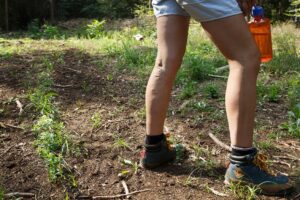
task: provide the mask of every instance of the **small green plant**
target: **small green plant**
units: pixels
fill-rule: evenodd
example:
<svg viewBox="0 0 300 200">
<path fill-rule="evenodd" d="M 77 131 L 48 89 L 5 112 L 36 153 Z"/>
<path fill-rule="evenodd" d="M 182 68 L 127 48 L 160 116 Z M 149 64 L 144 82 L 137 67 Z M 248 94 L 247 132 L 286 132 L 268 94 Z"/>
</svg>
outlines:
<svg viewBox="0 0 300 200">
<path fill-rule="evenodd" d="M 274 84 L 267 88 L 267 92 L 266 97 L 269 102 L 277 103 L 279 101 L 281 89 L 280 88 L 278 85 Z"/>
<path fill-rule="evenodd" d="M 29 34 L 31 38 L 39 38 L 41 36 L 40 29 L 40 23 L 38 19 L 35 19 L 31 21 L 28 25 L 27 29 Z"/>
<path fill-rule="evenodd" d="M 274 149 L 275 148 L 272 141 L 270 140 L 266 140 L 268 141 L 263 141 L 257 142 L 257 146 L 261 149 L 267 150 Z"/>
<path fill-rule="evenodd" d="M 119 158 L 122 165 L 124 166 L 128 166 L 131 168 L 129 169 L 125 169 L 121 171 L 118 175 L 121 179 L 122 178 L 129 176 L 131 174 L 137 174 L 138 170 L 139 170 L 139 166 L 138 162 L 134 162 L 130 160 L 126 159 Z"/>
<path fill-rule="evenodd" d="M 138 118 L 142 120 L 146 119 L 146 109 L 147 108 L 143 107 L 141 108 L 135 112 L 135 114 Z"/>
<path fill-rule="evenodd" d="M 198 146 L 199 145 L 194 145 L 192 148 L 194 151 L 195 164 L 196 168 L 201 168 L 206 170 L 209 175 L 214 175 L 214 173 L 212 169 L 216 167 L 217 164 L 212 160 L 212 157 L 211 152 L 208 151 L 208 150 Z"/>
<path fill-rule="evenodd" d="M 61 36 L 60 29 L 59 31 L 58 27 L 47 24 L 44 24 L 42 27 L 42 34 L 44 38 L 51 39 L 56 39 L 60 37 Z"/>
<path fill-rule="evenodd" d="M 93 129 L 95 129 L 99 128 L 102 124 L 102 118 L 100 114 L 100 113 L 97 112 L 93 114 L 91 118 L 92 125 Z"/>
<path fill-rule="evenodd" d="M 93 20 L 89 25 L 88 23 L 86 30 L 86 34 L 88 38 L 99 38 L 103 35 L 104 31 L 104 26 L 106 23 L 106 21 L 104 20 L 100 21 L 96 20 Z"/>
<path fill-rule="evenodd" d="M 193 105 L 193 108 L 197 109 L 199 111 L 203 111 L 207 110 L 209 106 L 207 104 L 205 101 L 197 101 L 199 102 L 195 102 Z"/>
<path fill-rule="evenodd" d="M 261 189 L 257 186 L 253 186 L 253 187 L 248 185 L 244 185 L 241 183 L 231 183 L 229 187 L 231 191 L 232 191 L 234 195 L 237 199 L 246 200 L 254 200 L 258 198 L 257 194 L 260 190 Z"/>
<path fill-rule="evenodd" d="M 4 200 L 4 195 L 5 193 L 4 188 L 0 186 L 0 200 Z"/>
<path fill-rule="evenodd" d="M 210 98 L 215 99 L 219 97 L 219 89 L 217 85 L 212 83 L 207 85 L 206 85 L 203 90 L 206 96 Z"/>
<path fill-rule="evenodd" d="M 197 86 L 196 82 L 192 81 L 187 82 L 186 84 L 184 84 L 183 88 L 180 93 L 179 95 L 180 99 L 185 99 L 190 98 L 196 94 L 197 90 Z"/>
<path fill-rule="evenodd" d="M 114 139 L 115 141 L 113 145 L 114 147 L 120 149 L 118 148 L 123 148 L 131 150 L 130 146 L 128 144 L 125 139 L 122 138 L 118 136 L 114 136 Z"/>
</svg>

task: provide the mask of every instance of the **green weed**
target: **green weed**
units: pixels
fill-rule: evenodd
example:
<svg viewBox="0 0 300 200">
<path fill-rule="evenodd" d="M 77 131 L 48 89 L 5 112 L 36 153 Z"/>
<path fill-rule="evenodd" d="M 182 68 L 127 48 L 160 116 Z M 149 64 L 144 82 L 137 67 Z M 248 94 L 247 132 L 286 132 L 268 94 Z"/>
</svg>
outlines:
<svg viewBox="0 0 300 200">
<path fill-rule="evenodd" d="M 214 175 L 213 169 L 218 165 L 213 161 L 212 157 L 211 152 L 210 152 L 206 149 L 203 148 L 196 145 L 195 145 L 191 148 L 194 150 L 195 160 L 195 164 L 196 168 L 205 169 L 209 175 Z"/>
<path fill-rule="evenodd" d="M 258 186 L 253 186 L 253 187 L 248 185 L 244 185 L 241 183 L 231 183 L 229 187 L 230 187 L 230 189 L 233 193 L 235 197 L 235 198 L 243 200 L 254 200 L 258 198 L 257 193 L 258 191 L 259 193 L 260 189 Z"/>
<path fill-rule="evenodd" d="M 93 129 L 95 129 L 99 128 L 102 124 L 102 118 L 100 114 L 100 113 L 97 112 L 93 114 L 91 118 L 92 125 Z"/>
<path fill-rule="evenodd" d="M 37 85 L 35 89 L 29 94 L 29 98 L 31 102 L 34 106 L 36 110 L 39 114 L 39 117 L 36 122 L 33 126 L 32 130 L 35 135 L 36 139 L 34 144 L 39 154 L 44 160 L 48 167 L 49 180 L 56 182 L 59 179 L 66 179 L 72 187 L 76 186 L 75 181 L 68 167 L 65 166 L 64 156 L 70 153 L 70 142 L 65 131 L 65 128 L 63 123 L 59 121 L 59 113 L 54 103 L 54 99 L 55 93 L 51 92 L 51 87 L 53 83 L 51 76 L 54 68 L 54 64 L 48 59 L 43 59 L 44 70 L 38 74 L 37 81 Z"/>
<path fill-rule="evenodd" d="M 121 157 L 119 158 L 122 165 L 122 166 L 127 167 L 125 166 L 129 167 L 127 166 L 131 167 L 129 169 L 127 168 L 122 170 L 118 175 L 120 178 L 124 178 L 129 176 L 131 174 L 137 174 L 138 170 L 139 170 L 139 166 L 138 162 L 134 162 L 130 160 L 126 159 L 122 159 Z"/>
<path fill-rule="evenodd" d="M 215 99 L 219 97 L 219 88 L 216 84 L 212 83 L 211 83 L 207 85 L 203 88 L 203 90 L 205 95 L 210 98 Z"/>
<path fill-rule="evenodd" d="M 288 94 L 290 111 L 288 113 L 289 120 L 281 125 L 281 128 L 288 130 L 288 131 L 291 135 L 295 137 L 300 138 L 300 80 L 300 76 L 293 76 L 295 77 L 290 77 L 288 85 L 289 85 Z"/>
<path fill-rule="evenodd" d="M 259 149 L 270 150 L 270 149 L 274 149 L 275 148 L 273 144 L 273 141 L 269 140 L 265 141 L 263 141 L 257 142 L 257 145 Z"/>
<path fill-rule="evenodd" d="M 4 188 L 0 186 L 0 200 L 3 200 L 4 199 L 4 195 L 5 193 Z"/>
<path fill-rule="evenodd" d="M 143 107 L 142 108 L 136 111 L 135 112 L 135 116 L 142 120 L 145 120 L 146 118 L 146 109 L 147 108 Z"/>
<path fill-rule="evenodd" d="M 297 51 L 296 38 L 297 38 L 295 34 L 293 33 L 286 33 L 275 36 L 273 40 L 276 49 L 273 60 L 272 61 L 266 64 L 266 69 L 275 74 L 283 74 L 290 71 L 299 71 L 300 67 L 299 62 L 300 62 L 300 58 Z"/>
<path fill-rule="evenodd" d="M 179 96 L 180 99 L 185 99 L 193 97 L 197 92 L 197 86 L 196 82 L 192 81 L 189 82 L 185 83 L 187 84 L 184 84 L 183 88 L 180 93 Z"/>
<path fill-rule="evenodd" d="M 103 36 L 104 30 L 104 26 L 106 23 L 106 21 L 105 20 L 99 21 L 97 20 L 93 20 L 89 25 L 88 23 L 86 30 L 86 34 L 88 38 L 101 38 L 99 37 Z"/>
<path fill-rule="evenodd" d="M 113 136 L 114 140 L 114 142 L 113 147 L 118 149 L 120 148 L 132 150 L 131 149 L 129 145 L 126 141 L 126 140 L 118 136 Z"/>
</svg>

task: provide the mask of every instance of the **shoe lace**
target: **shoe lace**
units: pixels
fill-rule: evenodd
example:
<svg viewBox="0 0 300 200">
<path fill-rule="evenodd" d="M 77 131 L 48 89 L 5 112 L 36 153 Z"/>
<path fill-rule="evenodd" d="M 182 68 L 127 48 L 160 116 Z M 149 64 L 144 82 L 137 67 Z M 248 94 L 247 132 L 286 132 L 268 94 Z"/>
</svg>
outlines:
<svg viewBox="0 0 300 200">
<path fill-rule="evenodd" d="M 171 141 L 171 135 L 168 131 L 168 133 L 165 133 L 166 140 L 167 146 L 169 150 L 172 150 L 174 147 Z"/>
<path fill-rule="evenodd" d="M 272 175 L 273 175 L 273 174 L 268 167 L 267 162 L 267 156 L 263 154 L 259 153 L 254 157 L 253 163 L 263 171 L 264 171 L 269 174 Z"/>
</svg>

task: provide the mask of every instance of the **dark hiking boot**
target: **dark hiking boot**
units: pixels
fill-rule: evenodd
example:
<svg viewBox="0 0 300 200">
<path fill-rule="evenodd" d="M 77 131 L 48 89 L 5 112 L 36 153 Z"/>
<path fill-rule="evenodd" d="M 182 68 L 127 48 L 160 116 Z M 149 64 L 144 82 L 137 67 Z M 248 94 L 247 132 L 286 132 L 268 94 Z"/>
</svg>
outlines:
<svg viewBox="0 0 300 200">
<path fill-rule="evenodd" d="M 172 146 L 168 140 L 169 135 L 164 135 L 164 137 L 159 143 L 152 145 L 145 144 L 145 148 L 141 153 L 140 165 L 144 168 L 151 169 L 159 166 L 174 160 L 176 157 L 176 149 Z"/>
<path fill-rule="evenodd" d="M 231 162 L 226 172 L 225 179 L 224 183 L 228 185 L 231 184 L 239 183 L 243 185 L 247 185 L 254 186 L 258 187 L 259 192 L 266 195 L 279 196 L 287 195 L 293 191 L 293 187 L 289 180 L 287 176 L 279 175 L 273 175 L 271 172 L 270 173 L 266 164 L 266 158 L 263 154 L 258 154 L 256 148 L 254 153 L 244 156 L 239 156 L 231 155 L 230 160 Z"/>
</svg>

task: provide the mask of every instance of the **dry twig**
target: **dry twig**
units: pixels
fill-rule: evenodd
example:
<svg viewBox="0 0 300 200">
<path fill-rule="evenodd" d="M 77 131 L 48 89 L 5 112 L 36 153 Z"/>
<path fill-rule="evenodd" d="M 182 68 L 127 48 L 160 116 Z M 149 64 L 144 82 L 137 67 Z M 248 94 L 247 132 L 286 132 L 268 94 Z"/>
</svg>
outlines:
<svg viewBox="0 0 300 200">
<path fill-rule="evenodd" d="M 7 128 L 7 127 L 16 129 L 25 130 L 24 128 L 17 126 L 16 126 L 9 124 L 0 122 L 0 127 Z"/>
<path fill-rule="evenodd" d="M 279 164 L 289 166 L 287 167 L 291 168 L 291 165 L 288 163 L 281 161 L 267 161 L 269 162 Z"/>
<path fill-rule="evenodd" d="M 218 145 L 230 152 L 232 151 L 231 147 L 220 141 L 216 136 L 211 133 L 208 134 L 211 139 Z"/>
<path fill-rule="evenodd" d="M 296 161 L 300 161 L 300 158 L 295 157 L 295 156 L 290 155 L 288 156 L 273 156 L 274 158 L 281 159 L 289 160 Z"/>
<path fill-rule="evenodd" d="M 121 183 L 125 191 L 125 194 L 127 194 L 126 199 L 127 198 L 131 197 L 128 195 L 129 194 L 129 190 L 127 185 L 125 181 L 123 180 L 122 179 Z"/>
<path fill-rule="evenodd" d="M 208 187 L 207 187 L 212 193 L 218 196 L 224 197 L 228 197 L 228 195 L 224 193 L 222 193 L 218 191 L 215 190 L 215 189 Z"/>
<path fill-rule="evenodd" d="M 126 196 L 140 193 L 144 192 L 151 191 L 150 189 L 145 189 L 143 190 L 142 190 L 131 192 L 127 194 L 121 194 L 109 196 L 93 196 L 92 199 L 111 199 L 120 198 Z"/>
<path fill-rule="evenodd" d="M 229 77 L 225 76 L 217 75 L 212 74 L 208 74 L 209 77 L 218 78 L 226 79 Z"/>
<path fill-rule="evenodd" d="M 78 70 L 71 68 L 67 67 L 63 67 L 64 69 L 68 69 L 69 70 L 77 73 L 79 74 L 83 73 L 79 70 Z"/>
<path fill-rule="evenodd" d="M 18 197 L 16 198 L 21 197 L 27 197 L 27 198 L 31 197 L 35 197 L 35 194 L 31 193 L 27 193 L 17 192 L 11 192 L 13 193 L 8 193 L 3 196 L 8 197 Z"/>
</svg>

